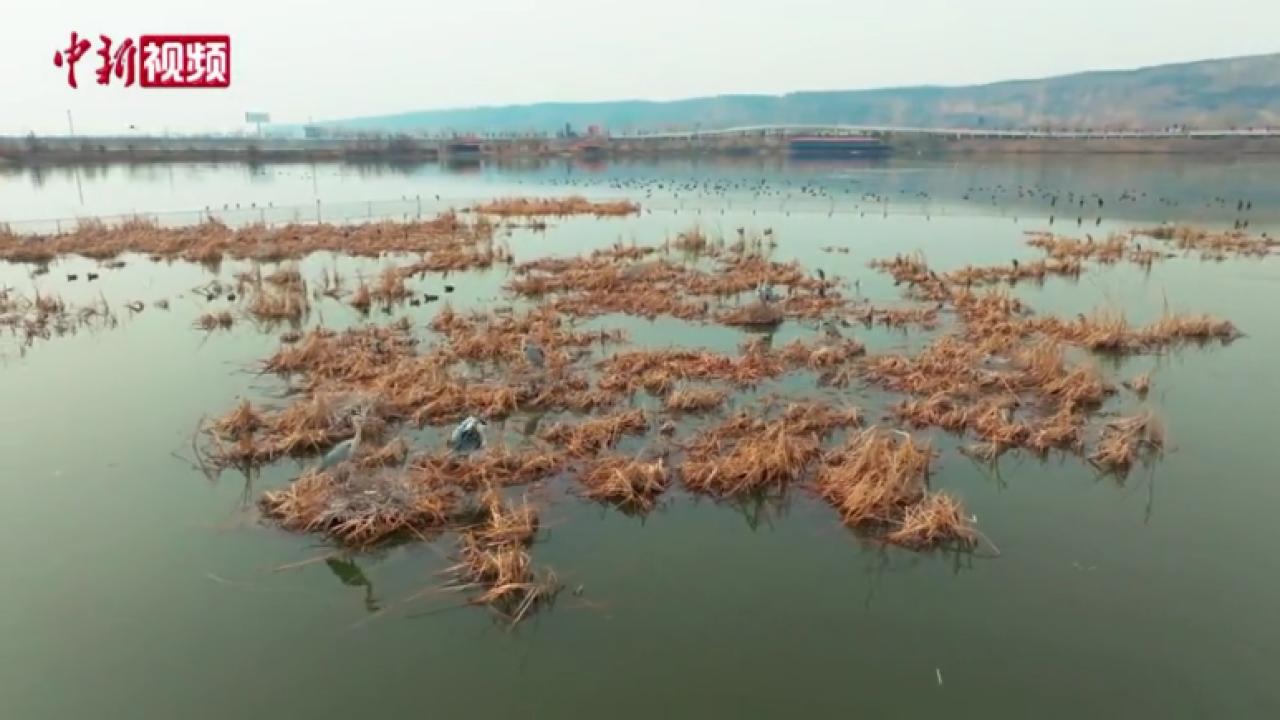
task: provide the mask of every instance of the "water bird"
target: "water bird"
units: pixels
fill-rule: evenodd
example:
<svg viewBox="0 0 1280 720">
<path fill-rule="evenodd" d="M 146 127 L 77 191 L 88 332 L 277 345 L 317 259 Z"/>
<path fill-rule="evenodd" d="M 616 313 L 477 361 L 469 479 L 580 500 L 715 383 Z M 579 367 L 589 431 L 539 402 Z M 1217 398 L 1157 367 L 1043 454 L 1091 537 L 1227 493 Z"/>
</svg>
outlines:
<svg viewBox="0 0 1280 720">
<path fill-rule="evenodd" d="M 357 454 L 361 446 L 365 420 L 364 416 L 355 416 L 353 420 L 354 432 L 353 436 L 337 444 L 324 455 L 317 469 L 322 472 L 349 460 Z"/>
<path fill-rule="evenodd" d="M 445 293 L 451 293 L 455 290 L 454 286 L 450 285 L 444 285 L 443 288 Z"/>
<path fill-rule="evenodd" d="M 89 281 L 95 281 L 100 276 L 96 273 L 87 273 L 85 278 Z"/>
<path fill-rule="evenodd" d="M 842 334 L 836 324 L 830 320 L 824 320 L 821 325 L 824 334 L 828 339 L 835 340 L 839 340 L 843 338 Z"/>
<path fill-rule="evenodd" d="M 484 442 L 483 428 L 487 425 L 484 421 L 473 416 L 469 416 L 452 431 L 449 440 L 449 447 L 454 453 L 467 454 L 481 448 Z"/>
<path fill-rule="evenodd" d="M 761 283 L 757 289 L 757 294 L 761 303 L 766 304 L 778 301 L 780 298 L 769 284 Z"/>
<path fill-rule="evenodd" d="M 428 293 L 424 293 L 423 300 L 428 303 L 433 302 L 439 300 L 439 296 L 434 294 Z"/>
<path fill-rule="evenodd" d="M 538 369 L 544 368 L 546 359 L 544 350 L 537 343 L 526 337 L 522 343 L 522 350 L 525 358 L 530 365 Z"/>
<path fill-rule="evenodd" d="M 76 274 L 67 274 L 66 277 L 68 281 L 74 281 L 78 279 L 78 275 Z"/>
</svg>

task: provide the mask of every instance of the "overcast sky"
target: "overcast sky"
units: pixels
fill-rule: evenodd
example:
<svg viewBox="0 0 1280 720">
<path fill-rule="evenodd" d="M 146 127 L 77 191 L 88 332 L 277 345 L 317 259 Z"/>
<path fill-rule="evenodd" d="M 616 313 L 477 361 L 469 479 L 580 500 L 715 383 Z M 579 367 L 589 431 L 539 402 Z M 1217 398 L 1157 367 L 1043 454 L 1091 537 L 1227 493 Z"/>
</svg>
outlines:
<svg viewBox="0 0 1280 720">
<path fill-rule="evenodd" d="M 722 93 L 776 93 L 809 89 L 849 89 L 912 84 L 962 84 L 1277 51 L 1280 47 L 1280 2 L 1257 0 L 861 0 L 635 0 L 626 4 L 601 0 L 357 0 L 334 4 L 305 0 L 220 0 L 200 3 L 171 0 L 0 0 L 0 133 L 66 133 L 66 110 L 72 110 L 77 132 L 122 132 L 132 124 L 144 132 L 241 130 L 244 110 L 268 110 L 275 121 L 290 122 L 484 104 L 526 103 L 546 100 L 667 99 Z M 117 41 L 147 33 L 227 33 L 232 36 L 233 82 L 228 90 L 169 90 L 97 86 L 92 75 L 98 59 L 91 50 L 79 64 L 80 89 L 72 90 L 52 61 L 55 50 L 66 47 L 71 29 L 94 38 L 105 33 Z"/>
</svg>

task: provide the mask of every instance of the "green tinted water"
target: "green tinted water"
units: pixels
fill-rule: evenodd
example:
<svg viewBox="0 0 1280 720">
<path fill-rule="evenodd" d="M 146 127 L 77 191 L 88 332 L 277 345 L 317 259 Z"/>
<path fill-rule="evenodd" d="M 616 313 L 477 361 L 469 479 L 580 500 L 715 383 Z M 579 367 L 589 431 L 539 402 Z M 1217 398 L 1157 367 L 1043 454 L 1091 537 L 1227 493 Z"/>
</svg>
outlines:
<svg viewBox="0 0 1280 720">
<path fill-rule="evenodd" d="M 232 407 L 237 396 L 271 397 L 284 387 L 254 369 L 277 345 L 276 335 L 243 323 L 231 332 L 205 335 L 189 325 L 208 305 L 187 291 L 213 277 L 203 268 L 133 259 L 92 286 L 63 278 L 94 263 L 67 259 L 35 279 L 24 268 L 0 265 L 0 286 L 61 292 L 68 300 L 104 295 L 122 315 L 119 328 L 39 342 L 23 356 L 6 336 L 0 361 L 0 566 L 6 570 L 0 602 L 0 718 L 345 717 L 378 714 L 490 717 L 828 717 L 837 715 L 999 717 L 1271 717 L 1280 712 L 1280 693 L 1271 677 L 1280 637 L 1271 615 L 1280 598 L 1274 452 L 1280 263 L 1169 260 L 1148 273 L 1124 264 L 1017 290 L 1035 309 L 1065 314 L 1116 306 L 1141 323 L 1169 308 L 1227 316 L 1249 335 L 1231 346 L 1184 349 L 1103 366 L 1118 380 L 1154 367 L 1155 387 L 1146 402 L 1167 421 L 1171 448 L 1162 461 L 1118 483 L 1071 459 L 1006 456 L 994 474 L 954 453 L 947 437 L 933 483 L 961 496 L 1002 555 L 917 554 L 863 542 L 844 530 L 829 509 L 801 492 L 780 505 L 734 507 L 673 493 L 659 511 L 639 520 L 572 498 L 561 481 L 534 492 L 545 528 L 533 556 L 583 590 L 508 632 L 478 608 L 451 609 L 458 597 L 421 592 L 440 585 L 449 545 L 410 545 L 272 571 L 331 551 L 319 538 L 286 534 L 259 520 L 253 505 L 261 490 L 285 484 L 298 466 L 285 461 L 250 482 L 229 473 L 211 484 L 185 460 L 197 420 Z M 845 277 L 877 303 L 899 299 L 891 281 L 865 268 L 868 259 L 921 249 L 937 269 L 1035 256 L 1021 235 L 1048 220 L 962 210 L 944 215 L 905 210 L 883 217 L 737 208 L 720 214 L 658 213 L 620 221 L 569 220 L 509 239 L 518 259 L 597 248 L 621 238 L 653 243 L 700 220 L 707 229 L 774 228 L 778 254 Z M 641 344 L 735 348 L 743 333 L 667 320 L 601 319 Z M 499 270 L 452 278 L 455 307 L 493 305 L 507 276 Z M 302 265 L 311 278 L 327 267 L 374 273 L 383 263 L 317 256 Z M 873 351 L 919 346 L 922 335 L 858 331 Z M 358 319 L 339 303 L 322 302 L 308 322 L 339 326 Z M 874 393 L 854 388 L 835 395 L 880 416 Z M 162 298 L 173 307 L 130 316 L 121 304 Z M 374 320 L 408 315 L 421 327 L 439 307 L 424 305 Z M 788 323 L 774 340 L 812 336 L 814 329 Z M 790 393 L 819 394 L 807 378 L 784 381 Z M 1179 170 L 1180 181 L 1208 197 L 1191 168 Z M 1143 404 L 1123 394 L 1108 407 L 1124 411 Z M 822 253 L 825 245 L 848 245 L 849 255 Z M 1088 229 L 1096 234 L 1153 216 Z M 414 438 L 429 446 L 440 439 L 430 431 Z M 515 442 L 522 417 L 505 428 Z"/>
</svg>

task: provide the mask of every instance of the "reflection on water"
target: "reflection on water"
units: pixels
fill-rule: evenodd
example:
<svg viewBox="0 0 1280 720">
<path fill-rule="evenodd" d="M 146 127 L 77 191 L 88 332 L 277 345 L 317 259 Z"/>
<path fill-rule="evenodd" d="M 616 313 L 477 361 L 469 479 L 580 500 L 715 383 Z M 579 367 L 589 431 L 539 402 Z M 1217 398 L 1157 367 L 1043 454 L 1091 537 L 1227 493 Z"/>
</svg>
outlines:
<svg viewBox="0 0 1280 720">
<path fill-rule="evenodd" d="M 373 585 L 366 576 L 354 559 L 349 557 L 331 557 L 325 560 L 325 564 L 344 586 L 364 588 L 364 606 L 367 612 L 371 613 L 378 612 L 381 608 L 378 601 L 375 597 Z"/>
<path fill-rule="evenodd" d="M 0 166 L 0 221 L 22 226 L 33 221 L 136 213 L 195 213 L 206 209 L 291 208 L 367 203 L 382 216 L 398 216 L 408 209 L 376 206 L 393 200 L 426 202 L 426 213 L 505 194 L 545 194 L 630 195 L 654 212 L 726 213 L 736 210 L 822 211 L 871 218 L 906 212 L 932 217 L 957 211 L 1043 221 L 1055 226 L 1095 228 L 1106 220 L 1185 221 L 1268 224 L 1280 219 L 1280 164 L 1258 159 L 1179 158 L 1160 156 L 983 156 L 948 159 L 905 158 L 838 162 L 793 162 L 772 158 L 740 158 L 592 161 L 563 158 L 453 164 L 371 163 L 228 164 L 208 163 L 10 167 Z M 290 215 L 231 218 L 232 222 L 288 222 Z"/>
</svg>

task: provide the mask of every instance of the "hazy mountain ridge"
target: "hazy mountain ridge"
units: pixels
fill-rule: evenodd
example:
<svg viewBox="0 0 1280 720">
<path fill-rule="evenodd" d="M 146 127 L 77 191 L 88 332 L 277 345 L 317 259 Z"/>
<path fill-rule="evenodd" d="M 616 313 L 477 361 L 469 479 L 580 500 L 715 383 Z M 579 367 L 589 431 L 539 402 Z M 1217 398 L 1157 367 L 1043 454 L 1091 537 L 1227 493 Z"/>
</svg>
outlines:
<svg viewBox="0 0 1280 720">
<path fill-rule="evenodd" d="M 1034 80 L 1015 80 L 963 87 L 925 86 L 843 91 L 808 91 L 780 95 L 728 95 L 669 101 L 626 100 L 593 102 L 556 102 L 425 111 L 324 122 L 327 127 L 389 131 L 430 130 L 519 131 L 524 130 L 555 131 L 570 122 L 577 130 L 595 124 L 617 131 L 671 127 L 718 127 L 761 124 L 852 124 L 950 127 L 1111 126 L 1156 127 L 1175 124 L 1209 127 L 1280 125 L 1280 55 L 1276 54 L 1181 63 L 1129 70 L 1094 71 Z"/>
</svg>

